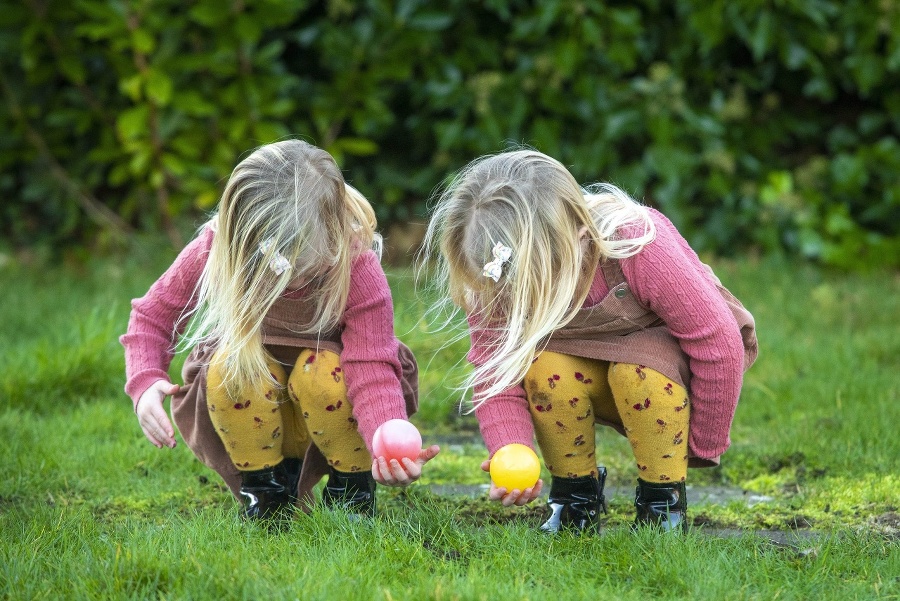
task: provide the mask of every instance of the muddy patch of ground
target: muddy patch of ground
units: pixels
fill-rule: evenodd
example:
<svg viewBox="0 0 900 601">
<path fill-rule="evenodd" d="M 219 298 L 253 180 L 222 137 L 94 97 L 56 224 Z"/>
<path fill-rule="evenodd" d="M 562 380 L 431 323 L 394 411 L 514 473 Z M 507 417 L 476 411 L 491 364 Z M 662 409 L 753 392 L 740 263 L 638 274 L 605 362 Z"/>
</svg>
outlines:
<svg viewBox="0 0 900 601">
<path fill-rule="evenodd" d="M 701 511 L 691 516 L 691 523 L 693 528 L 707 535 L 724 538 L 747 536 L 756 536 L 776 546 L 790 548 L 801 554 L 814 552 L 816 540 L 827 535 L 826 531 L 813 529 L 814 525 L 810 519 L 800 514 L 787 517 L 782 528 L 744 528 L 718 523 L 706 517 Z M 515 511 L 511 516 L 486 508 L 483 503 L 487 496 L 488 485 L 463 485 L 446 484 L 428 486 L 430 491 L 439 496 L 453 498 L 459 501 L 475 500 L 469 507 L 465 502 L 460 508 L 460 512 L 477 521 L 496 523 L 525 519 L 539 522 L 544 512 L 544 504 L 539 502 Z M 745 503 L 748 508 L 775 501 L 772 497 L 757 494 L 737 487 L 687 485 L 688 502 L 693 506 L 716 505 L 737 501 Z M 867 528 L 894 541 L 900 541 L 900 512 L 888 511 L 868 520 Z M 622 506 L 632 503 L 634 495 L 634 487 L 607 486 L 605 491 L 609 502 Z M 612 527 L 625 527 L 619 524 Z M 542 496 L 546 499 L 546 490 Z"/>
</svg>

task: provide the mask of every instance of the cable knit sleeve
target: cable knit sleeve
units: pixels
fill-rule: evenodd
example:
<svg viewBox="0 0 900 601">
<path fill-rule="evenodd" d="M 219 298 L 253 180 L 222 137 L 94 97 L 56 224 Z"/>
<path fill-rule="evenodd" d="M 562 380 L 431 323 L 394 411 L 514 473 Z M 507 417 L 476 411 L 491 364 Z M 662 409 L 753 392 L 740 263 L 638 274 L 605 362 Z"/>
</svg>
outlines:
<svg viewBox="0 0 900 601">
<path fill-rule="evenodd" d="M 481 403 L 475 411 L 481 433 L 490 457 L 500 448 L 508 444 L 519 443 L 533 448 L 534 431 L 524 388 L 520 385 L 516 385 Z M 474 365 L 482 365 L 488 359 L 493 340 L 492 330 L 480 328 L 479 329 L 470 317 L 469 322 L 470 329 L 471 347 L 467 357 L 468 361 Z M 474 391 L 476 396 L 486 387 L 476 384 Z"/>
<path fill-rule="evenodd" d="M 184 248 L 173 263 L 151 287 L 143 297 L 132 300 L 132 308 L 126 333 L 118 339 L 125 349 L 126 377 L 125 391 L 132 400 L 135 407 L 141 395 L 154 383 L 159 380 L 169 381 L 168 370 L 174 355 L 175 343 L 187 324 L 180 318 L 194 308 L 196 287 L 206 263 L 213 236 L 212 230 L 207 229 Z"/>
<path fill-rule="evenodd" d="M 691 377 L 689 386 L 692 406 L 690 436 L 691 447 L 699 458 L 712 459 L 721 456 L 730 444 L 729 433 L 742 384 L 743 368 L 743 344 L 736 320 L 716 287 L 716 282 L 671 222 L 655 210 L 652 215 L 657 227 L 657 238 L 636 255 L 621 261 L 623 272 L 636 298 L 661 318 L 689 358 Z"/>
<path fill-rule="evenodd" d="M 341 364 L 346 380 L 349 399 L 353 406 L 353 414 L 358 423 L 360 432 L 370 451 L 375 430 L 383 423 L 391 419 L 407 419 L 405 403 L 400 382 L 402 370 L 398 357 L 399 343 L 393 328 L 393 306 L 390 288 L 375 252 L 367 251 L 354 260 L 351 270 L 351 283 L 343 322 Z"/>
</svg>

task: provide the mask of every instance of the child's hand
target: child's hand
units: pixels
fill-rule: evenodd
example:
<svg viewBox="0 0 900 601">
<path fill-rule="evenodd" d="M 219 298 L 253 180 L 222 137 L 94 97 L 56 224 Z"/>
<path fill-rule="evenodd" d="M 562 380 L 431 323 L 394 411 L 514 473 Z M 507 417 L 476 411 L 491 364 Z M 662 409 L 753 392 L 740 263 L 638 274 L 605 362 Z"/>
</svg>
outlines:
<svg viewBox="0 0 900 601">
<path fill-rule="evenodd" d="M 180 387 L 164 380 L 158 380 L 145 391 L 139 399 L 136 408 L 138 419 L 144 433 L 148 440 L 159 449 L 164 445 L 173 449 L 176 445 L 173 427 L 163 407 L 163 400 L 168 396 L 177 393 Z"/>
<path fill-rule="evenodd" d="M 405 487 L 420 478 L 423 465 L 432 459 L 439 453 L 440 449 L 438 445 L 433 445 L 426 449 L 422 449 L 416 461 L 404 456 L 401 462 L 395 459 L 388 461 L 386 457 L 382 456 L 373 459 L 372 474 L 376 482 L 383 485 Z"/>
<path fill-rule="evenodd" d="M 502 505 L 507 507 L 512 505 L 523 506 L 538 497 L 542 489 L 542 480 L 538 479 L 537 483 L 533 486 L 522 491 L 516 489 L 509 491 L 503 487 L 497 487 L 492 480 L 488 498 L 493 501 L 500 501 Z M 490 460 L 485 460 L 481 465 L 481 469 L 486 472 L 490 473 Z"/>
</svg>

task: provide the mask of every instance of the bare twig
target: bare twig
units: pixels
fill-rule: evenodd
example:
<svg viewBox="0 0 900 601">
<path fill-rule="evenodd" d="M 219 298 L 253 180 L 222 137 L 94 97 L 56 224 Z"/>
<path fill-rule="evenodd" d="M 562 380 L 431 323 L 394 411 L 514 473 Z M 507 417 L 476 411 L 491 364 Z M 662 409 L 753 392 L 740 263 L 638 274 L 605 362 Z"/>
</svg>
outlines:
<svg viewBox="0 0 900 601">
<path fill-rule="evenodd" d="M 5 76 L 0 72 L 0 84 L 10 113 L 24 129 L 26 137 L 30 143 L 50 167 L 50 174 L 66 189 L 72 193 L 76 201 L 88 218 L 101 227 L 108 230 L 120 238 L 124 238 L 129 234 L 133 232 L 133 228 L 116 213 L 84 189 L 66 170 L 56 159 L 42 135 L 29 121 L 14 94 Z"/>
</svg>

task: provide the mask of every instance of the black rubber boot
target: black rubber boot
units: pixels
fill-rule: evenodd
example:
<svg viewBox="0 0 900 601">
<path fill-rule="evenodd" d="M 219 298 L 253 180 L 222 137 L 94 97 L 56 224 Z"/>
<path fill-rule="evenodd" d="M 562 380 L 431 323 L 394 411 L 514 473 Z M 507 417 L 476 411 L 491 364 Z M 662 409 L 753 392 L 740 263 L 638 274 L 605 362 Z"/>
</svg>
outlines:
<svg viewBox="0 0 900 601">
<path fill-rule="evenodd" d="M 291 498 L 287 484 L 287 479 L 282 463 L 277 466 L 253 471 L 241 472 L 242 480 L 240 494 L 244 501 L 244 517 L 251 520 L 265 520 L 276 517 L 281 517 L 291 505 Z"/>
<path fill-rule="evenodd" d="M 548 504 L 550 516 L 540 527 L 540 531 L 554 535 L 565 529 L 581 532 L 599 532 L 600 513 L 608 513 L 608 506 L 603 491 L 607 474 L 606 468 L 598 465 L 598 477 L 589 476 L 570 478 L 552 476 Z"/>
<path fill-rule="evenodd" d="M 685 531 L 687 527 L 687 507 L 686 488 L 684 482 L 667 483 L 652 483 L 643 481 L 639 477 L 636 491 L 635 504 L 636 512 L 635 527 L 647 524 L 659 527 L 665 531 Z"/>
<path fill-rule="evenodd" d="M 328 507 L 342 507 L 352 514 L 360 516 L 371 517 L 375 515 L 375 495 L 376 483 L 370 471 L 366 471 L 350 473 L 338 471 L 330 467 L 330 475 L 323 492 L 323 502 Z"/>
<path fill-rule="evenodd" d="M 284 471 L 286 485 L 290 499 L 292 503 L 298 503 L 297 490 L 303 463 L 302 459 L 298 458 L 285 457 L 281 465 Z"/>
</svg>

